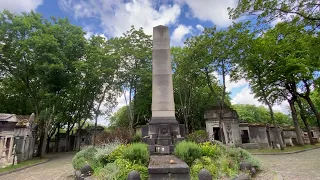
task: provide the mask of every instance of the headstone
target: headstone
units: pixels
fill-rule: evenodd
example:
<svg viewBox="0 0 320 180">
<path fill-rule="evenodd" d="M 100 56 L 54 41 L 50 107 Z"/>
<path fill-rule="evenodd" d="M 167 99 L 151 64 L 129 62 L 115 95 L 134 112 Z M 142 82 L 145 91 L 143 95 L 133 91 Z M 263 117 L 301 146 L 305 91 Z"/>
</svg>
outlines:
<svg viewBox="0 0 320 180">
<path fill-rule="evenodd" d="M 127 180 L 141 180 L 140 173 L 137 171 L 134 170 L 132 171 L 128 174 L 128 176 Z"/>
<path fill-rule="evenodd" d="M 208 170 L 204 169 L 203 169 L 199 171 L 198 176 L 199 180 L 212 180 L 213 179 L 212 176 Z"/>
</svg>

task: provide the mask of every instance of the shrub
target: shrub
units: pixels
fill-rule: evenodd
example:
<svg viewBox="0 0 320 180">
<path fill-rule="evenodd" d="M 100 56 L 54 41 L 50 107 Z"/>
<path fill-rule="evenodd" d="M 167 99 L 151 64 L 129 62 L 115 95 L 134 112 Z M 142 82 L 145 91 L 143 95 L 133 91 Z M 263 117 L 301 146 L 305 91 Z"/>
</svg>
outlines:
<svg viewBox="0 0 320 180">
<path fill-rule="evenodd" d="M 121 143 L 119 141 L 116 141 L 106 144 L 99 146 L 101 147 L 96 148 L 97 150 L 97 151 L 94 156 L 95 160 L 99 163 L 101 164 L 101 166 L 105 165 L 109 162 L 109 158 L 108 157 Z"/>
<path fill-rule="evenodd" d="M 209 156 L 207 157 L 217 158 L 223 153 L 218 145 L 214 144 L 211 144 L 210 142 L 207 142 L 200 144 L 201 152 L 203 156 Z"/>
<path fill-rule="evenodd" d="M 132 144 L 123 150 L 123 157 L 133 163 L 139 163 L 147 165 L 147 164 L 149 160 L 149 154 L 148 147 L 146 144 L 140 143 L 136 143 Z"/>
<path fill-rule="evenodd" d="M 235 159 L 230 156 L 226 156 L 222 158 L 221 159 L 221 166 L 222 174 L 223 172 L 226 176 L 230 177 L 234 177 L 239 171 L 239 162 Z"/>
<path fill-rule="evenodd" d="M 198 143 L 206 142 L 209 141 L 208 135 L 206 131 L 204 130 L 198 130 L 196 131 L 195 131 L 192 133 L 188 135 L 187 136 L 187 140 L 190 141 Z"/>
<path fill-rule="evenodd" d="M 117 147 L 117 148 L 112 151 L 108 156 L 107 159 L 108 157 L 108 162 L 114 162 L 116 159 L 123 158 L 123 151 L 126 150 L 124 149 L 128 147 L 128 145 L 124 145 L 122 144 L 118 146 Z"/>
<path fill-rule="evenodd" d="M 97 133 L 96 140 L 96 144 L 105 144 L 116 141 L 119 141 L 125 144 L 130 142 L 132 138 L 129 134 L 127 130 L 126 129 L 116 128 L 109 131 L 104 131 L 98 134 Z"/>
<path fill-rule="evenodd" d="M 115 162 L 119 168 L 120 170 L 116 177 L 116 179 L 120 179 L 119 180 L 123 179 L 123 180 L 127 179 L 129 173 L 133 170 L 135 170 L 139 172 L 142 180 L 147 180 L 148 178 L 148 169 L 145 165 L 139 164 L 135 164 L 128 161 L 124 159 L 117 159 Z"/>
<path fill-rule="evenodd" d="M 108 163 L 107 165 L 101 168 L 96 168 L 98 169 L 94 172 L 94 176 L 98 179 L 116 180 L 117 180 L 117 175 L 119 174 L 120 170 L 120 169 L 116 163 Z"/>
<path fill-rule="evenodd" d="M 196 143 L 192 142 L 183 141 L 179 143 L 178 143 L 175 148 L 174 154 L 179 157 L 179 158 L 183 160 L 190 166 L 194 160 L 201 157 L 201 149 Z"/>
<path fill-rule="evenodd" d="M 132 142 L 136 143 L 141 142 L 141 135 L 142 137 L 141 133 L 136 133 L 133 138 L 132 141 Z"/>
<path fill-rule="evenodd" d="M 192 166 L 191 167 L 191 179 L 198 179 L 198 174 L 200 170 L 204 168 L 209 171 L 213 178 L 214 179 L 216 179 L 218 176 L 218 169 L 215 162 L 209 157 L 204 156 L 199 159 L 195 160 Z"/>
<path fill-rule="evenodd" d="M 72 160 L 72 162 L 73 168 L 77 170 L 80 169 L 83 165 L 88 164 L 92 167 L 93 168 L 92 166 L 95 166 L 96 164 L 96 160 L 95 162 L 94 156 L 97 151 L 93 146 L 90 146 L 83 149 L 77 153 L 76 154 Z"/>
</svg>

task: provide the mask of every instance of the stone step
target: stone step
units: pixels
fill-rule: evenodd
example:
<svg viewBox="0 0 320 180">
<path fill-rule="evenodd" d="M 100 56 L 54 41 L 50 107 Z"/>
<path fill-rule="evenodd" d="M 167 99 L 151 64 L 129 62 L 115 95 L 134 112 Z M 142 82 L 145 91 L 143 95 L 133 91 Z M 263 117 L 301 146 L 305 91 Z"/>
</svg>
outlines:
<svg viewBox="0 0 320 180">
<path fill-rule="evenodd" d="M 248 149 L 259 149 L 260 148 L 258 143 L 245 143 L 241 145 L 241 148 Z"/>
</svg>

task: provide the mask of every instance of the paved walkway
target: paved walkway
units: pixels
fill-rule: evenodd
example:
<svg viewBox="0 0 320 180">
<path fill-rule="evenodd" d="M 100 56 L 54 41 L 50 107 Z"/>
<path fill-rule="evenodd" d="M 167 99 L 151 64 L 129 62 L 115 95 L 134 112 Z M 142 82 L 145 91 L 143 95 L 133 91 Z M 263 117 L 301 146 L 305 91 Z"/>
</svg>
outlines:
<svg viewBox="0 0 320 180">
<path fill-rule="evenodd" d="M 46 156 L 52 160 L 48 162 L 43 164 L 32 167 L 16 172 L 2 176 L 0 176 L 0 180 L 72 180 L 73 172 L 72 164 L 71 163 L 74 153 L 61 153 L 57 154 L 50 154 Z"/>
<path fill-rule="evenodd" d="M 294 154 L 280 155 L 256 155 L 262 162 L 264 170 L 270 173 L 262 173 L 255 179 L 268 179 L 273 180 L 276 174 L 281 174 L 284 180 L 320 180 L 320 149 L 317 149 L 304 152 Z M 270 174 L 274 174 L 272 178 Z"/>
</svg>

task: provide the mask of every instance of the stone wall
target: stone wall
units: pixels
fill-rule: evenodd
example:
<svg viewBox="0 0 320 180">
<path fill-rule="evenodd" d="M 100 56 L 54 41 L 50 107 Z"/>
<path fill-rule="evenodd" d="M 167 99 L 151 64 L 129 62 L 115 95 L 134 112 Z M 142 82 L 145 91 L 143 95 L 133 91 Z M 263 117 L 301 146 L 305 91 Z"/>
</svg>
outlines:
<svg viewBox="0 0 320 180">
<path fill-rule="evenodd" d="M 261 148 L 269 148 L 269 144 L 268 137 L 266 130 L 266 127 L 264 126 L 249 126 L 250 134 L 249 133 L 250 137 L 250 141 L 253 142 L 254 142 L 258 143 Z"/>
</svg>

